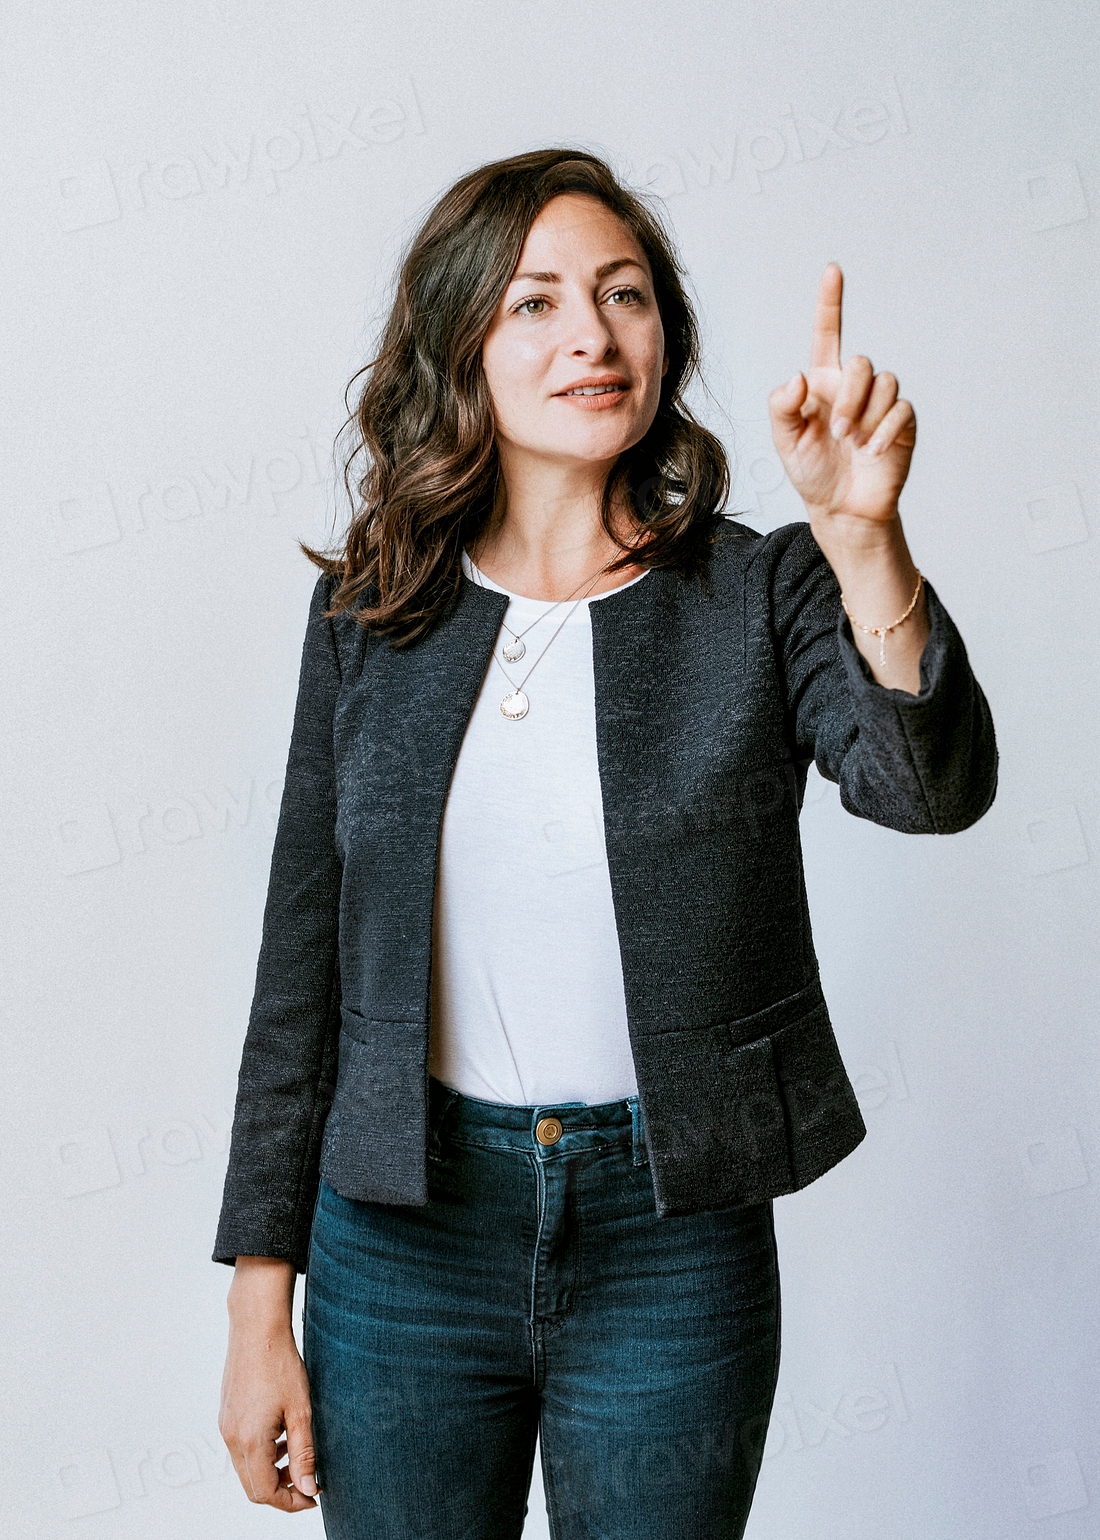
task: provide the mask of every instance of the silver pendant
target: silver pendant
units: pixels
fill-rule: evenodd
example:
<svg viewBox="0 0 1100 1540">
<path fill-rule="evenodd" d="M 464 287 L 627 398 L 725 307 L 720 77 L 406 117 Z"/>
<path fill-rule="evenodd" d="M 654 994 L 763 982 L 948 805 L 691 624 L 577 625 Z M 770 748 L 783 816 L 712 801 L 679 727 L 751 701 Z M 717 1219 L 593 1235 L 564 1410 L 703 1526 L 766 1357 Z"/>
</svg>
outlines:
<svg viewBox="0 0 1100 1540">
<path fill-rule="evenodd" d="M 501 701 L 499 709 L 504 716 L 511 720 L 517 720 L 523 718 L 529 710 L 529 699 L 522 690 L 515 690 L 506 695 Z"/>
<path fill-rule="evenodd" d="M 518 637 L 502 647 L 502 656 L 506 662 L 513 663 L 520 661 L 525 656 L 526 650 L 524 642 Z"/>
</svg>

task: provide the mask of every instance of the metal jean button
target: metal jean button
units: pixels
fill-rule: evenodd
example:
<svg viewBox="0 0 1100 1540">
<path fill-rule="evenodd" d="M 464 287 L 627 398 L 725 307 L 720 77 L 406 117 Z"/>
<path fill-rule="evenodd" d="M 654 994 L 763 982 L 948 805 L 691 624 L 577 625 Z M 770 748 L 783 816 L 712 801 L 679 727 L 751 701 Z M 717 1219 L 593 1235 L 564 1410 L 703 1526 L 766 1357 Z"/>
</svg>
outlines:
<svg viewBox="0 0 1100 1540">
<path fill-rule="evenodd" d="M 557 1117 L 543 1117 L 536 1123 L 535 1136 L 539 1143 L 545 1146 L 550 1146 L 556 1144 L 562 1136 L 564 1130 L 561 1122 Z"/>
</svg>

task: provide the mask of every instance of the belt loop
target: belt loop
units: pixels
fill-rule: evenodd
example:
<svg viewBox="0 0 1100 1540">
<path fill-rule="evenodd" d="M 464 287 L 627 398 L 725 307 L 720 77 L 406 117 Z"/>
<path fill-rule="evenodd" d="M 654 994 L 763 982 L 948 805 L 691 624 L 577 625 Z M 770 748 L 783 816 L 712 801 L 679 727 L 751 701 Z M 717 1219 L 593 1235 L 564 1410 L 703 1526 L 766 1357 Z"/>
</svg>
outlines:
<svg viewBox="0 0 1100 1540">
<path fill-rule="evenodd" d="M 639 1166 L 648 1164 L 648 1157 L 645 1142 L 639 1096 L 632 1096 L 627 1099 L 631 1114 L 632 1130 L 633 1166 Z"/>
</svg>

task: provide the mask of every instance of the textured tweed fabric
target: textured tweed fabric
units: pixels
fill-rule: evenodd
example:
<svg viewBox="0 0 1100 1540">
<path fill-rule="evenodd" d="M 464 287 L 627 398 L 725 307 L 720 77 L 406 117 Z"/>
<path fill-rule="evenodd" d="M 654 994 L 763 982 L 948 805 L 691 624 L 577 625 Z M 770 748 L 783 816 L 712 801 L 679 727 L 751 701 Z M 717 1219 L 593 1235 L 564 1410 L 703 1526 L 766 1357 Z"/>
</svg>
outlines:
<svg viewBox="0 0 1100 1540">
<path fill-rule="evenodd" d="M 591 606 L 597 739 L 607 850 L 631 1038 L 659 1216 L 756 1202 L 802 1188 L 850 1153 L 867 1132 L 834 1038 L 811 935 L 797 819 L 811 760 L 851 813 L 905 834 L 948 834 L 971 826 L 995 799 L 998 757 L 991 715 L 956 626 L 926 578 L 931 632 L 921 659 L 919 694 L 881 687 L 855 646 L 835 576 L 804 521 L 763 535 L 726 520 L 704 583 L 660 570 Z M 438 840 L 450 777 L 508 600 L 467 580 L 444 619 L 411 648 L 395 649 L 345 615 L 323 618 L 333 580 L 320 577 L 311 602 L 214 1260 L 261 1254 L 289 1259 L 303 1272 L 320 1174 L 343 1196 L 382 1203 L 424 1204 L 432 924 Z"/>
</svg>

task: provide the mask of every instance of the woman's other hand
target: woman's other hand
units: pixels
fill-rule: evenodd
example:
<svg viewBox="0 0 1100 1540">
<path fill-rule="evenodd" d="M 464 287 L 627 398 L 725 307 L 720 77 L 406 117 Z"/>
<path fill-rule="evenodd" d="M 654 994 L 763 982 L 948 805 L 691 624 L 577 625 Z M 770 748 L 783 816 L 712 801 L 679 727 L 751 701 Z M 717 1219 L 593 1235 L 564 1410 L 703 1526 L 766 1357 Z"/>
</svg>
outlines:
<svg viewBox="0 0 1100 1540">
<path fill-rule="evenodd" d="M 874 526 L 888 523 L 897 517 L 898 497 L 907 476 L 916 437 L 916 418 L 910 402 L 898 398 L 898 380 L 890 373 L 875 374 L 870 359 L 856 354 L 841 367 L 840 349 L 843 276 L 837 263 L 829 263 L 820 279 L 814 321 L 809 369 L 770 394 L 769 409 L 774 442 L 789 479 L 805 503 L 812 526 L 872 534 Z"/>
<path fill-rule="evenodd" d="M 295 1513 L 316 1506 L 317 1491 L 309 1385 L 293 1334 L 292 1305 L 296 1274 L 292 1263 L 267 1257 L 239 1257 L 228 1297 L 230 1328 L 218 1426 L 249 1500 Z M 287 1455 L 288 1465 L 278 1464 Z"/>
</svg>

